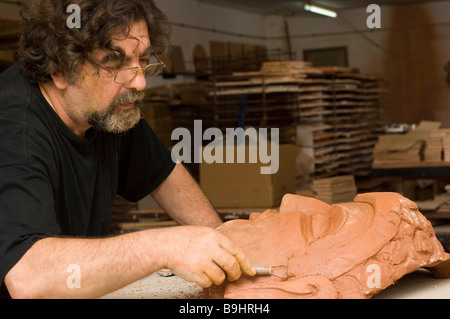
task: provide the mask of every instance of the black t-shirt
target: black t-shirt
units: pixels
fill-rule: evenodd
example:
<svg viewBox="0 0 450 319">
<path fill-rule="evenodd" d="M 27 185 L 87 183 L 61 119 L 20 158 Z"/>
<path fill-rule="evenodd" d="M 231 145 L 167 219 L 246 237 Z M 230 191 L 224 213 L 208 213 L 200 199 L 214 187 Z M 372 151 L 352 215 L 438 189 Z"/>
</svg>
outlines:
<svg viewBox="0 0 450 319">
<path fill-rule="evenodd" d="M 8 272 L 34 243 L 40 239 L 51 236 L 75 236 L 98 237 L 108 235 L 110 227 L 110 210 L 116 193 L 131 201 L 138 201 L 155 189 L 170 173 L 175 165 L 171 158 L 170 152 L 156 136 L 145 120 L 141 120 L 134 128 L 123 134 L 115 134 L 99 131 L 92 128 L 88 130 L 85 138 L 81 138 L 68 129 L 43 96 L 38 86 L 30 83 L 20 72 L 17 64 L 0 75 L 0 284 L 5 295 L 3 280 Z"/>
</svg>

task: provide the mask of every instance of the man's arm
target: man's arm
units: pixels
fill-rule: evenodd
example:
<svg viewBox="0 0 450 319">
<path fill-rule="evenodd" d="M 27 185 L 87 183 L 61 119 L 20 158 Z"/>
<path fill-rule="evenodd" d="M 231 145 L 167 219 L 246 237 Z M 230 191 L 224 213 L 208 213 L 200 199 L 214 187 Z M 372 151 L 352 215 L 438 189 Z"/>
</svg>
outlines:
<svg viewBox="0 0 450 319">
<path fill-rule="evenodd" d="M 41 239 L 31 247 L 13 268 L 7 274 L 4 281 L 11 296 L 17 298 L 96 298 L 114 291 L 140 279 L 162 268 L 167 268 L 185 280 L 195 282 L 202 287 L 208 287 L 213 284 L 220 285 L 226 278 L 230 281 L 237 280 L 242 274 L 241 270 L 251 276 L 257 273 L 252 264 L 233 242 L 212 228 L 204 226 L 179 226 L 159 229 L 148 230 L 101 239 L 51 238 Z M 78 274 L 72 273 L 71 265 L 76 265 L 79 269 L 79 287 L 73 287 L 70 283 L 74 276 Z"/>
<path fill-rule="evenodd" d="M 206 196 L 197 183 L 182 164 L 177 164 L 172 172 L 158 188 L 150 194 L 156 201 L 174 220 L 183 225 L 200 225 L 209 226 L 215 228 L 219 226 L 222 222 L 216 211 Z"/>
<path fill-rule="evenodd" d="M 161 260 L 157 258 L 150 260 L 146 257 L 157 254 L 157 247 L 152 247 L 152 239 L 145 240 L 145 233 L 132 233 L 120 236 L 102 239 L 52 238 L 41 239 L 32 246 L 12 269 L 7 274 L 4 281 L 12 298 L 95 298 L 116 290 L 147 275 L 151 270 L 156 270 L 162 266 Z M 67 282 L 71 275 L 79 275 L 74 273 L 69 273 L 70 265 L 77 265 L 80 270 L 80 288 L 70 288 Z M 144 253 L 147 248 L 148 252 Z"/>
</svg>

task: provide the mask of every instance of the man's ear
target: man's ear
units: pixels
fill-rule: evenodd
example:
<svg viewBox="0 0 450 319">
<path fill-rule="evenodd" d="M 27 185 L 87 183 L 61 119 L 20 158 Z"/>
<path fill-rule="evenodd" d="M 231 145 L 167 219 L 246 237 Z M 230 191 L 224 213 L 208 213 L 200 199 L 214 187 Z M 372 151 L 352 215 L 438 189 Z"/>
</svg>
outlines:
<svg viewBox="0 0 450 319">
<path fill-rule="evenodd" d="M 59 89 L 61 90 L 65 90 L 67 88 L 68 84 L 66 78 L 61 72 L 51 75 L 52 78 L 55 86 Z"/>
</svg>

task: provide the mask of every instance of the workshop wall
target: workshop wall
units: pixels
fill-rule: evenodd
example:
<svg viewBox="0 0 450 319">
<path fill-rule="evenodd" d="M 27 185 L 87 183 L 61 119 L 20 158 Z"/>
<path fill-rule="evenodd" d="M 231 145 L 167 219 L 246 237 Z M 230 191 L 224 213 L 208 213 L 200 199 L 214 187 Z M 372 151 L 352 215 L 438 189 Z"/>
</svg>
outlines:
<svg viewBox="0 0 450 319">
<path fill-rule="evenodd" d="M 19 9 L 18 5 L 5 3 L 0 3 L 0 19 L 13 20 L 20 20 Z"/>
<path fill-rule="evenodd" d="M 210 49 L 210 41 L 240 43 L 244 43 L 256 45 L 265 45 L 264 32 L 264 20 L 263 16 L 230 8 L 226 8 L 192 0 L 155 0 L 155 2 L 166 14 L 171 25 L 171 45 L 182 47 L 181 48 L 184 59 L 185 67 L 187 72 L 195 72 L 194 57 L 194 51 L 196 46 L 201 46 L 205 51 L 208 58 L 211 54 Z M 161 85 L 168 85 L 193 82 L 196 79 L 191 76 L 187 76 L 179 73 L 176 78 L 163 80 L 159 78 L 152 79 L 148 87 L 157 87 Z"/>
<path fill-rule="evenodd" d="M 288 52 L 289 46 L 286 36 L 286 21 L 291 38 L 290 46 L 294 57 L 299 60 L 303 59 L 303 50 L 347 46 L 348 66 L 358 68 L 362 73 L 377 74 L 385 78 L 384 87 L 390 91 L 381 105 L 381 118 L 387 122 L 418 123 L 422 120 L 442 121 L 442 127 L 450 127 L 450 88 L 446 82 L 445 64 L 449 61 L 450 44 L 448 40 L 450 33 L 450 25 L 447 14 L 450 10 L 450 2 L 446 1 L 421 4 L 390 6 L 381 6 L 381 29 L 370 30 L 367 26 L 366 21 L 369 14 L 365 9 L 341 10 L 338 19 L 323 18 L 316 15 L 296 17 L 264 16 L 189 0 L 160 0 L 159 4 L 167 13 L 171 22 L 182 24 L 200 26 L 206 29 L 225 30 L 244 35 L 240 37 L 208 31 L 202 31 L 174 25 L 172 43 L 182 46 L 188 68 L 193 68 L 192 57 L 193 46 L 199 43 L 209 52 L 209 41 L 241 42 L 265 45 L 270 50 L 278 49 Z M 245 35 L 254 35 L 254 39 Z M 262 36 L 265 40 L 256 39 Z"/>
<path fill-rule="evenodd" d="M 380 74 L 385 80 L 385 87 L 389 89 L 389 94 L 382 105 L 382 119 L 391 122 L 417 123 L 421 120 L 431 120 L 442 121 L 444 127 L 450 127 L 450 88 L 446 83 L 446 73 L 443 68 L 449 60 L 450 44 L 448 40 L 450 35 L 450 22 L 447 15 L 450 10 L 450 2 L 445 1 L 420 4 L 392 6 L 381 6 L 381 29 L 370 30 L 365 23 L 369 15 L 365 9 L 357 9 L 340 11 L 338 19 L 324 18 L 318 16 L 304 17 L 287 17 L 291 39 L 291 46 L 298 59 L 303 59 L 303 50 L 339 47 L 346 46 L 348 54 L 348 66 L 358 68 L 364 73 Z M 276 38 L 284 35 L 284 19 L 280 17 L 265 17 L 266 29 L 273 30 L 266 44 L 269 48 L 285 45 L 285 41 Z"/>
<path fill-rule="evenodd" d="M 199 2 L 191 0 L 156 0 L 157 5 L 168 15 L 168 19 L 172 24 L 172 44 L 182 47 L 187 69 L 193 71 L 193 52 L 196 45 L 202 45 L 209 57 L 210 51 L 210 41 L 241 43 L 257 45 L 265 45 L 264 34 L 264 19 L 261 15 Z"/>
<path fill-rule="evenodd" d="M 449 60 L 450 44 L 450 23 L 448 17 L 450 10 L 450 1 L 442 1 L 419 4 L 381 7 L 381 29 L 369 30 L 366 24 L 368 14 L 364 8 L 340 11 L 338 19 L 324 18 L 314 15 L 285 17 L 275 16 L 266 16 L 191 0 L 156 0 L 157 5 L 166 12 L 172 27 L 172 44 L 181 48 L 187 73 L 194 70 L 193 54 L 195 47 L 199 45 L 203 47 L 207 56 L 210 56 L 210 41 L 241 43 L 266 46 L 270 50 L 274 49 L 289 50 L 289 44 L 286 38 L 286 20 L 291 37 L 290 46 L 296 59 L 303 60 L 303 50 L 347 46 L 348 66 L 357 68 L 363 73 L 372 73 L 381 75 L 385 80 L 385 87 L 389 89 L 389 94 L 382 104 L 382 119 L 391 122 L 405 122 L 411 124 L 426 120 L 442 121 L 444 127 L 450 127 L 450 88 L 446 81 L 447 72 L 443 68 Z M 163 84 L 182 83 L 194 81 L 194 76 L 180 75 L 170 80 L 159 78 L 153 79 L 149 86 L 155 87 Z M 0 7 L 0 18 L 12 20 L 19 19 L 18 6 L 2 3 Z"/>
</svg>

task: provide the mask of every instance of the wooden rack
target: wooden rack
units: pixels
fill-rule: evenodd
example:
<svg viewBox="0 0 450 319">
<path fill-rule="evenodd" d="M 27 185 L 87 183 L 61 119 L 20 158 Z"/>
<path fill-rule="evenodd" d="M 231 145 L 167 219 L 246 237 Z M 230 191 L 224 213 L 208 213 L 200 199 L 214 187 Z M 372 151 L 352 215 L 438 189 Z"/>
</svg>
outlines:
<svg viewBox="0 0 450 319">
<path fill-rule="evenodd" d="M 383 91 L 380 87 L 380 78 L 361 74 L 352 69 L 332 67 L 326 68 L 314 68 L 310 63 L 301 61 L 284 61 L 282 62 L 269 62 L 263 65 L 260 72 L 242 72 L 227 76 L 214 77 L 209 96 L 213 109 L 216 127 L 223 129 L 227 127 L 280 127 L 280 143 L 291 143 L 300 146 L 307 155 L 313 159 L 312 175 L 315 179 L 340 175 L 370 175 L 373 158 L 373 149 L 380 131 L 379 116 L 380 97 Z"/>
</svg>

